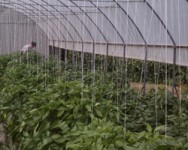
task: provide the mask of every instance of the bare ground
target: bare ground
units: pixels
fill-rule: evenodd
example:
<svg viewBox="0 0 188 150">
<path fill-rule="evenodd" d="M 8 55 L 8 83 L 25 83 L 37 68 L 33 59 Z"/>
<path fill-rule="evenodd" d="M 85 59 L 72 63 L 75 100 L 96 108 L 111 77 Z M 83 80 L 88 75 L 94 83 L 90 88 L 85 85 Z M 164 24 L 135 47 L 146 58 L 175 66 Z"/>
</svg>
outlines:
<svg viewBox="0 0 188 150">
<path fill-rule="evenodd" d="M 159 84 L 146 84 L 146 90 L 147 92 L 152 89 L 157 89 L 161 88 L 164 89 L 168 89 L 169 92 L 172 92 L 172 87 L 171 85 Z M 183 96 L 183 93 L 185 93 L 187 89 L 187 86 L 185 85 L 180 85 L 176 87 L 176 90 L 174 90 L 175 96 Z M 131 88 L 132 88 L 138 91 L 141 91 L 143 87 L 143 83 L 138 83 L 134 82 L 130 84 Z"/>
</svg>

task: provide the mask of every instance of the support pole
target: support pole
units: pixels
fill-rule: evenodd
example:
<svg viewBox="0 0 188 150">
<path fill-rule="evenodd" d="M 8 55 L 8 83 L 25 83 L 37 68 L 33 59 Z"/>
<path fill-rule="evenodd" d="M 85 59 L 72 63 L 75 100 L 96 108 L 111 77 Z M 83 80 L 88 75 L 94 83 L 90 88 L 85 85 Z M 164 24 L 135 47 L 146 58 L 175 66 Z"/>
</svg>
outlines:
<svg viewBox="0 0 188 150">
<path fill-rule="evenodd" d="M 53 40 L 52 53 L 53 58 L 55 55 L 55 41 Z"/>
<path fill-rule="evenodd" d="M 126 45 L 124 45 L 123 56 L 123 77 L 125 77 L 125 82 L 127 88 L 127 75 L 128 77 L 127 72 L 127 64 L 126 51 Z"/>
<path fill-rule="evenodd" d="M 74 43 L 73 41 L 73 46 L 72 57 L 73 69 L 76 69 L 74 68 L 75 66 L 75 54 L 74 47 Z"/>
<path fill-rule="evenodd" d="M 95 73 L 95 43 L 93 41 L 93 43 L 92 47 L 93 45 L 92 49 L 93 53 L 92 58 L 92 73 L 96 74 Z"/>
<path fill-rule="evenodd" d="M 174 48 L 174 53 L 173 57 L 174 55 L 173 60 L 173 75 L 172 88 L 172 96 L 174 96 L 175 82 L 176 68 L 175 69 L 176 65 L 176 48 Z M 178 93 L 177 92 L 177 94 L 178 94 Z"/>
<path fill-rule="evenodd" d="M 106 47 L 106 52 L 105 65 L 105 73 L 107 73 L 108 69 L 108 60 L 109 46 L 107 42 Z"/>
<path fill-rule="evenodd" d="M 124 45 L 123 54 L 123 63 L 125 63 L 126 55 L 126 45 Z"/>
<path fill-rule="evenodd" d="M 143 88 L 144 92 L 144 97 L 146 93 L 146 89 L 147 75 L 147 45 L 145 45 L 145 53 L 144 66 L 144 84 Z"/>
<path fill-rule="evenodd" d="M 65 47 L 64 51 L 65 53 L 64 57 L 66 68 L 67 66 L 68 60 L 67 56 L 68 58 L 68 56 L 67 52 L 68 54 L 67 45 L 65 42 Z M 61 52 L 62 54 L 62 51 Z"/>
<path fill-rule="evenodd" d="M 82 41 L 81 45 L 82 43 L 81 48 L 81 64 L 82 78 L 82 82 L 83 84 L 83 80 L 84 70 L 84 45 Z"/>
<path fill-rule="evenodd" d="M 93 48 L 92 46 L 93 51 L 92 60 L 92 67 L 93 81 L 93 86 L 92 99 L 92 112 L 93 110 L 93 102 L 95 101 L 96 97 L 96 92 L 95 85 L 96 87 L 95 78 L 95 44 L 93 41 Z"/>
</svg>

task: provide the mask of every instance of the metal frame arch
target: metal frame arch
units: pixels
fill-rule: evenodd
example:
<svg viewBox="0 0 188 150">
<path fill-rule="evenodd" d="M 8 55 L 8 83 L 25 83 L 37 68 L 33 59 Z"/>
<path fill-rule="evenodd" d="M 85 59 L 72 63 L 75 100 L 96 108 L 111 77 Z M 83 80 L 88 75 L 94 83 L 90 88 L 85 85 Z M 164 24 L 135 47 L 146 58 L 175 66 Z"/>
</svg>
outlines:
<svg viewBox="0 0 188 150">
<path fill-rule="evenodd" d="M 123 38 L 117 29 L 111 21 L 112 20 L 108 20 L 110 19 L 105 15 L 101 9 L 94 4 L 92 0 L 88 0 L 88 2 L 89 2 L 103 14 L 103 15 L 111 25 L 117 33 L 124 45 L 125 43 L 125 42 Z"/>
<path fill-rule="evenodd" d="M 113 2 L 117 4 L 117 5 L 124 13 L 129 19 L 133 24 L 138 32 L 139 32 L 140 35 L 145 44 L 146 46 L 147 44 L 147 43 L 142 33 L 139 28 L 133 20 L 132 18 L 127 12 L 118 2 L 119 1 L 113 0 Z"/>
<path fill-rule="evenodd" d="M 23 15 L 27 17 L 33 21 L 37 24 L 35 20 L 27 15 L 27 14 L 25 14 L 22 12 L 13 8 L 8 6 L 0 5 L 0 6 L 5 7 L 8 9 L 11 9 L 22 14 Z M 46 34 L 46 33 L 39 25 L 38 27 Z M 8 4 L 11 5 L 18 5 L 16 4 Z M 46 21 L 42 18 L 40 18 L 44 20 L 45 23 Z M 23 7 L 19 8 L 17 9 L 23 9 L 21 8 Z M 51 37 L 53 38 L 52 34 Z M 34 13 L 33 10 L 32 12 Z M 48 35 L 47 37 L 49 38 Z M 31 13 L 27 13 L 29 14 Z M 6 5 L 7 5 L 7 4 L 6 3 Z M 47 23 L 46 22 L 46 24 L 47 24 Z M 50 26 L 50 28 L 51 28 L 51 27 Z M 50 32 L 50 34 L 51 34 L 51 33 Z M 55 33 L 54 32 L 54 34 L 55 34 Z"/>
<path fill-rule="evenodd" d="M 107 48 L 106 46 L 107 49 L 107 52 L 105 53 L 108 53 L 108 41 L 106 37 L 97 25 L 88 14 L 84 12 L 82 8 L 77 5 L 76 3 L 71 0 L 69 1 L 73 3 L 71 4 L 73 4 L 81 10 L 88 18 L 94 25 L 102 36 L 107 44 Z M 95 73 L 95 62 L 94 64 L 95 58 L 95 46 L 93 41 L 93 48 L 92 46 L 93 51 L 92 60 L 93 60 L 92 67 L 93 72 Z M 82 44 L 82 54 L 83 52 L 83 42 Z M 72 13 L 72 10 L 68 7 L 69 11 L 70 9 Z M 78 15 L 77 17 L 79 18 Z M 95 81 L 95 78 L 94 79 Z"/>
<path fill-rule="evenodd" d="M 170 32 L 163 21 L 160 17 L 155 10 L 147 1 L 148 0 L 144 0 L 144 1 L 146 4 L 151 10 L 152 12 L 153 10 L 153 12 L 164 28 L 167 32 L 174 46 L 176 46 L 176 43 L 173 38 Z"/>
<path fill-rule="evenodd" d="M 125 14 L 132 23 L 140 35 L 143 41 L 144 41 L 145 47 L 144 45 L 145 49 L 144 64 L 143 63 L 144 73 L 144 83 L 143 87 L 144 91 L 144 96 L 146 92 L 146 88 L 147 76 L 147 70 L 146 72 L 147 68 L 147 62 L 146 64 L 147 58 L 147 42 L 144 37 L 142 33 L 139 28 L 131 17 L 125 9 L 115 0 L 112 1 L 117 4 L 118 8 L 119 6 L 120 8 Z"/>
<path fill-rule="evenodd" d="M 26 14 L 25 14 L 22 12 L 11 7 L 0 5 L 9 9 L 11 9 L 20 13 L 26 16 L 35 22 L 37 22 L 32 18 L 30 17 Z M 22 5 L 21 6 L 17 4 L 8 4 L 11 5 L 17 5 L 21 8 L 18 9 L 25 7 Z M 52 29 L 52 32 L 57 36 L 56 32 L 54 31 L 52 27 L 48 26 Z M 38 27 L 46 34 L 46 33 L 39 25 Z M 44 22 L 48 25 L 46 21 L 44 20 L 46 19 L 41 18 Z M 50 32 L 52 38 L 53 40 L 53 36 Z M 36 12 L 29 10 L 34 13 Z M 30 14 L 32 13 L 27 13 Z M 49 38 L 48 35 L 47 37 Z"/>
<path fill-rule="evenodd" d="M 82 23 L 80 24 L 84 24 L 83 25 L 90 36 L 94 44 L 94 39 L 92 35 L 91 34 L 91 33 L 87 27 L 84 23 L 78 16 L 74 11 L 71 10 L 73 9 L 71 9 L 65 4 L 60 0 L 56 0 L 59 2 L 72 12 L 80 22 Z"/>
<path fill-rule="evenodd" d="M 75 31 L 79 37 L 82 42 L 84 40 L 82 38 L 76 29 L 73 25 L 67 18 L 63 13 L 59 12 L 59 10 L 55 8 L 55 7 L 51 5 L 47 2 L 43 0 L 40 0 L 45 3 L 55 10 L 65 18 Z M 60 19 L 59 22 L 61 22 Z"/>
<path fill-rule="evenodd" d="M 82 42 L 83 43 L 83 39 L 76 29 L 73 25 L 63 13 L 59 12 L 59 10 L 53 6 L 51 5 L 47 2 L 43 0 L 40 1 L 42 1 L 48 5 L 50 5 L 50 7 L 57 11 L 57 12 L 63 16 L 72 27 L 77 34 L 80 39 Z M 67 44 L 65 41 L 65 50 L 67 48 Z M 73 43 L 73 50 L 74 48 L 74 42 Z M 83 50 L 83 44 L 82 45 L 82 52 Z M 59 22 L 61 22 L 63 24 L 60 19 Z M 73 39 L 71 40 L 74 41 Z M 66 42 L 66 39 L 65 40 Z M 66 53 L 66 50 L 65 51 Z M 66 56 L 65 55 L 65 57 L 66 57 Z"/>
<path fill-rule="evenodd" d="M 91 38 L 91 39 L 93 43 L 93 56 L 95 54 L 94 51 L 95 51 L 94 46 L 94 39 L 92 35 L 91 34 L 91 33 L 87 27 L 81 19 L 77 16 L 75 12 L 71 9 L 64 3 L 60 0 L 56 0 L 59 2 L 65 7 L 70 10 L 81 23 L 82 25 L 83 23 L 83 25 Z M 82 39 L 81 50 L 81 61 L 84 61 L 84 44 Z M 83 71 L 83 66 L 82 69 Z M 74 44 L 73 45 L 74 47 Z"/>
<path fill-rule="evenodd" d="M 71 0 L 70 2 L 72 3 L 77 7 L 84 13 L 85 13 L 85 14 L 88 18 L 95 26 L 101 34 L 104 39 L 107 44 L 108 42 L 108 41 L 106 37 L 101 30 L 97 25 L 87 13 L 88 12 L 84 12 L 84 10 L 80 7 L 73 1 Z M 58 1 L 59 1 L 60 0 L 58 0 Z M 69 7 L 69 9 L 70 9 L 70 8 Z"/>
<path fill-rule="evenodd" d="M 44 19 L 44 21 L 47 25 L 47 27 L 48 25 L 52 31 L 53 31 L 57 38 L 58 38 L 58 36 L 54 29 L 52 28 L 54 27 L 49 26 L 49 25 L 47 21 L 42 17 L 40 17 L 43 21 Z M 47 18 L 48 18 L 48 16 L 37 8 L 31 5 L 30 7 L 31 7 L 36 10 L 42 14 Z M 20 6 L 21 5 L 21 9 L 22 8 L 26 7 L 24 8 L 30 8 L 25 6 L 27 5 L 18 4 L 17 3 L 16 5 Z M 21 2 L 25 4 L 28 4 L 24 2 L 25 1 L 19 0 Z M 37 14 L 35 11 L 29 10 L 30 11 L 36 14 Z M 56 23 L 55 25 L 53 21 L 52 23 L 56 26 L 57 30 L 58 28 L 56 25 Z M 63 34 L 62 36 L 66 39 Z M 31 18 L 33 17 L 28 17 Z M 44 32 L 46 33 L 45 30 Z M 32 14 L 31 12 L 30 14 Z M 22 13 L 23 13 L 23 12 L 22 11 Z M 36 21 L 35 20 L 35 22 L 36 22 Z M 52 37 L 53 37 L 53 36 L 52 35 Z M 15 5 L 15 4 L 14 4 L 14 5 Z"/>
<path fill-rule="evenodd" d="M 43 6 L 37 2 L 36 2 L 32 0 L 29 0 L 32 2 L 38 5 L 43 8 L 53 16 L 58 20 L 58 18 L 56 16 Z M 60 23 L 65 29 L 71 38 L 73 42 L 74 41 L 73 38 L 73 37 L 68 30 L 64 25 L 64 23 L 63 25 L 61 21 Z M 55 24 L 58 30 L 60 31 L 61 35 L 63 35 L 62 31 L 61 31 L 57 25 L 52 21 L 50 21 L 54 23 L 52 24 Z M 59 39 L 59 38 L 58 37 L 58 39 Z M 65 39 L 66 39 L 66 38 L 65 37 Z"/>
<path fill-rule="evenodd" d="M 144 91 L 144 96 L 146 92 L 146 86 L 147 74 L 146 69 L 147 71 L 147 63 L 146 65 L 147 57 L 147 43 L 141 32 L 132 19 L 128 14 L 119 4 L 120 3 L 118 3 L 114 0 L 112 1 L 115 2 L 122 10 L 128 17 L 132 22 L 135 26 L 140 34 L 140 35 L 142 38 L 145 44 L 145 53 L 144 64 L 143 68 L 144 66 L 144 87 L 143 85 Z M 118 34 L 123 42 L 125 44 L 124 40 L 121 35 L 116 28 L 109 19 L 102 11 L 102 10 L 95 5 L 91 0 L 87 0 L 90 2 L 102 13 L 111 24 Z M 126 49 L 124 45 L 124 50 Z"/>
<path fill-rule="evenodd" d="M 144 1 L 146 4 L 151 10 L 152 12 L 153 10 L 153 12 L 158 19 L 159 21 L 162 25 L 166 31 L 172 42 L 175 48 L 174 47 L 173 62 L 173 74 L 172 89 L 172 95 L 174 96 L 175 81 L 175 76 L 176 72 L 175 68 L 176 62 L 176 43 L 173 38 L 170 32 L 167 27 L 163 21 L 152 6 L 145 0 Z"/>
<path fill-rule="evenodd" d="M 32 5 L 28 5 L 31 7 L 36 10 L 42 14 L 48 19 L 49 18 L 46 14 L 41 11 L 39 11 L 41 10 L 37 8 Z M 58 39 L 59 39 L 59 37 L 53 28 L 52 26 L 51 28 L 55 34 Z M 58 26 L 53 22 L 51 21 L 55 26 L 55 27 L 59 30 Z M 17 0 L 23 3 L 27 4 L 27 3 L 21 0 Z M 64 39 L 66 40 L 65 36 L 61 33 L 63 32 L 60 32 Z M 48 27 L 49 25 L 47 21 L 45 21 L 47 25 Z M 37 5 L 41 7 L 41 5 L 38 5 L 37 3 Z M 25 7 L 25 5 L 21 5 L 24 7 Z M 36 14 L 33 10 L 32 13 L 33 11 L 36 15 L 37 13 Z M 39 17 L 42 18 L 44 17 Z M 44 18 L 43 20 L 45 20 Z M 32 1 L 33 0 L 31 0 L 31 1 Z M 17 3 L 17 5 L 18 5 L 18 4 Z M 30 11 L 31 11 L 31 10 L 30 9 Z"/>
<path fill-rule="evenodd" d="M 93 44 L 93 55 L 95 55 L 95 54 L 94 39 L 92 35 L 91 34 L 91 33 L 87 27 L 82 20 L 78 17 L 74 11 L 71 10 L 73 9 L 71 9 L 65 4 L 60 0 L 56 0 L 59 2 L 64 6 L 70 10 L 77 18 L 81 23 L 82 25 L 83 23 L 83 25 L 90 36 L 92 40 Z M 84 61 L 84 45 L 82 40 L 82 46 L 81 50 L 82 48 L 81 53 L 81 61 Z M 94 66 L 93 69 L 94 70 L 95 70 Z M 93 62 L 94 64 L 94 59 Z M 83 66 L 82 69 L 83 71 Z"/>
</svg>

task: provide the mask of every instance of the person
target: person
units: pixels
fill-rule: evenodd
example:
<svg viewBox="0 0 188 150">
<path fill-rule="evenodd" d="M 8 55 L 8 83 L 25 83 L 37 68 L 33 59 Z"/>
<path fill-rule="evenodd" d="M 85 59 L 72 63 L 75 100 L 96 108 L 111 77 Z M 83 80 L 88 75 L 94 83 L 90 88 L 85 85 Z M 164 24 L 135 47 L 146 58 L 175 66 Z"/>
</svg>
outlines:
<svg viewBox="0 0 188 150">
<path fill-rule="evenodd" d="M 24 46 L 22 46 L 24 47 L 20 50 L 25 53 L 25 52 L 33 49 L 34 48 L 36 48 L 37 43 L 33 41 L 31 43 Z"/>
</svg>

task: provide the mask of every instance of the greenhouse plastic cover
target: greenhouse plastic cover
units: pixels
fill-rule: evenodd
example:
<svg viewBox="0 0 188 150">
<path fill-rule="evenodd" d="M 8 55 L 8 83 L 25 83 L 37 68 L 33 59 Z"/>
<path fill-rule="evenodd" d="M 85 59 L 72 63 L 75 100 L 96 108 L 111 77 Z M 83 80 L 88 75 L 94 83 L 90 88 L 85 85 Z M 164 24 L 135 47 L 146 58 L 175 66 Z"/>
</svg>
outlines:
<svg viewBox="0 0 188 150">
<path fill-rule="evenodd" d="M 113 56 L 155 61 L 170 63 L 174 63 L 179 65 L 188 66 L 188 35 L 187 31 L 188 25 L 188 0 L 0 0 L 0 29 L 1 27 L 0 35 L 1 41 L 0 50 L 10 48 L 6 48 L 6 41 L 2 42 L 3 39 L 15 44 L 19 42 L 18 36 L 22 36 L 24 40 L 20 40 L 20 44 L 15 48 L 19 49 L 24 42 L 32 40 L 34 38 L 39 43 L 40 47 L 39 49 L 47 52 L 48 47 L 44 45 L 50 45 L 67 49 Z M 13 32 L 20 30 L 13 38 L 10 34 L 13 30 L 7 29 L 13 21 L 16 27 Z M 1 45 L 4 43 L 4 47 Z"/>
</svg>

